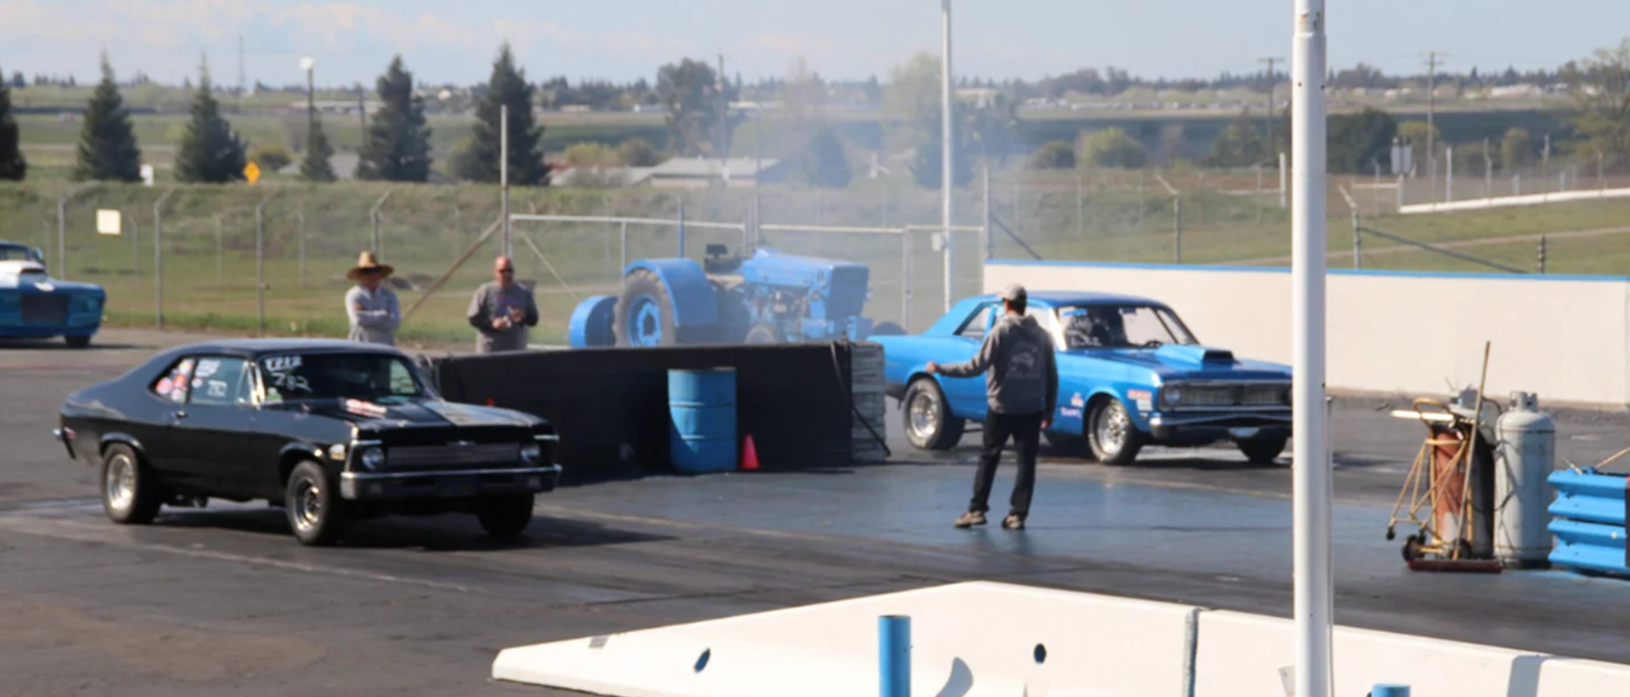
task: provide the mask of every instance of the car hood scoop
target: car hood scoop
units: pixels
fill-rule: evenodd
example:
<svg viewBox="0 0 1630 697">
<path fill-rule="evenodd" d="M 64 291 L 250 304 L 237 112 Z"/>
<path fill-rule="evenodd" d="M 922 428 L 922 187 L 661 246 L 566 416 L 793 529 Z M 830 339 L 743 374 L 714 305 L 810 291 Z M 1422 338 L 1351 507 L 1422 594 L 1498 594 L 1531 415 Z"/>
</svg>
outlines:
<svg viewBox="0 0 1630 697">
<path fill-rule="evenodd" d="M 527 426 L 526 421 L 503 411 L 478 406 L 436 401 L 393 404 L 389 405 L 354 399 L 311 401 L 301 406 L 309 413 L 359 423 L 372 422 L 430 426 Z"/>
<path fill-rule="evenodd" d="M 1232 365 L 1235 361 L 1234 355 L 1231 350 L 1225 349 L 1199 346 L 1166 344 L 1161 346 L 1154 351 L 1154 355 L 1163 362 L 1179 364 L 1204 365 Z"/>
</svg>

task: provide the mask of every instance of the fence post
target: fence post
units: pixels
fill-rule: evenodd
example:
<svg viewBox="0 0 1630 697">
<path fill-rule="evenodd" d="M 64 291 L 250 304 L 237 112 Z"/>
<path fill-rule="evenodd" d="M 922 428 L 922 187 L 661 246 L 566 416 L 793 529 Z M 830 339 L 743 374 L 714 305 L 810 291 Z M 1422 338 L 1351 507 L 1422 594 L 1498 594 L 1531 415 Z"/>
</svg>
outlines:
<svg viewBox="0 0 1630 697">
<path fill-rule="evenodd" d="M 677 214 L 678 232 L 678 256 L 682 258 L 685 256 L 685 246 L 684 203 L 682 197 L 678 202 Z"/>
<path fill-rule="evenodd" d="M 1353 250 L 1353 268 L 1356 270 L 1361 269 L 1361 228 L 1360 215 L 1355 206 L 1351 216 L 1352 226 Z"/>
<path fill-rule="evenodd" d="M 387 190 L 371 209 L 369 214 L 372 234 L 372 248 L 374 252 L 381 260 L 385 259 L 379 227 L 379 212 L 381 208 L 391 196 L 393 192 L 391 190 Z"/>
<path fill-rule="evenodd" d="M 902 326 L 908 333 L 912 331 L 912 314 L 914 299 L 913 257 L 914 247 L 911 229 L 904 226 L 901 230 L 902 242 L 902 269 L 903 305 Z"/>
<path fill-rule="evenodd" d="M 1182 264 L 1182 216 L 1181 195 L 1174 197 L 1173 201 L 1174 207 L 1174 262 L 1178 264 Z"/>
<path fill-rule="evenodd" d="M 983 213 L 981 233 L 984 251 L 984 259 L 989 260 L 993 258 L 993 238 L 991 228 L 991 198 L 990 171 L 987 163 L 983 169 Z"/>
<path fill-rule="evenodd" d="M 620 265 L 618 270 L 620 275 L 622 271 L 627 268 L 628 223 L 625 221 L 621 223 L 620 238 Z"/>
<path fill-rule="evenodd" d="M 256 236 L 257 304 L 257 324 L 259 336 L 264 336 L 265 330 L 265 290 L 266 286 L 264 276 L 264 208 L 279 193 L 274 190 L 256 207 L 255 214 Z"/>
<path fill-rule="evenodd" d="M 1537 260 L 1538 262 L 1538 273 L 1542 275 L 1546 273 L 1547 255 L 1547 235 L 1541 235 L 1539 240 Z"/>
<path fill-rule="evenodd" d="M 139 261 L 140 257 L 139 242 L 139 229 L 138 216 L 132 216 L 128 215 L 121 209 L 121 216 L 129 219 L 130 223 L 132 246 L 132 267 L 133 277 L 139 279 L 140 275 Z"/>
<path fill-rule="evenodd" d="M 64 280 L 68 279 L 66 268 L 67 253 L 66 248 L 66 226 L 65 222 L 66 214 L 66 202 L 73 195 L 70 194 L 59 199 L 58 204 L 58 242 L 59 246 L 58 257 L 58 270 L 57 277 Z"/>
<path fill-rule="evenodd" d="M 296 212 L 298 224 L 298 243 L 299 265 L 299 276 L 302 287 L 305 283 L 307 270 L 306 257 L 306 225 L 302 210 Z"/>
<path fill-rule="evenodd" d="M 153 209 L 155 226 L 154 239 L 154 252 L 155 262 L 154 266 L 155 292 L 155 320 L 157 328 L 163 329 L 163 259 L 162 236 L 162 209 L 168 198 L 174 193 L 175 189 L 171 188 L 165 192 L 155 204 Z"/>
<path fill-rule="evenodd" d="M 1076 219 L 1077 235 L 1078 239 L 1084 237 L 1084 197 L 1082 180 L 1079 173 L 1076 178 L 1076 191 L 1077 213 Z"/>
<path fill-rule="evenodd" d="M 215 225 L 217 248 L 217 283 L 218 287 L 224 287 L 223 261 L 224 255 L 223 230 L 222 216 L 218 213 L 215 217 Z"/>
<path fill-rule="evenodd" d="M 884 616 L 879 618 L 879 647 L 880 697 L 910 697 L 911 677 L 910 672 L 911 664 L 910 621 L 908 616 Z"/>
</svg>

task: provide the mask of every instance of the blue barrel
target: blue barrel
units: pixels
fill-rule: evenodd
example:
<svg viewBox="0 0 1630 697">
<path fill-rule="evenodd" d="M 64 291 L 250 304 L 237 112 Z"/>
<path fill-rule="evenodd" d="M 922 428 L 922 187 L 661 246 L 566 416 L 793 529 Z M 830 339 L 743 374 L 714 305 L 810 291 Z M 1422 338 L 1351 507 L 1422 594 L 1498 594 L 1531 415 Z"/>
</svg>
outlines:
<svg viewBox="0 0 1630 697">
<path fill-rule="evenodd" d="M 696 370 L 670 369 L 668 376 L 671 434 L 671 460 L 675 468 L 682 472 L 714 472 L 735 470 L 737 465 L 736 414 L 736 374 L 734 368 L 711 368 Z"/>
</svg>

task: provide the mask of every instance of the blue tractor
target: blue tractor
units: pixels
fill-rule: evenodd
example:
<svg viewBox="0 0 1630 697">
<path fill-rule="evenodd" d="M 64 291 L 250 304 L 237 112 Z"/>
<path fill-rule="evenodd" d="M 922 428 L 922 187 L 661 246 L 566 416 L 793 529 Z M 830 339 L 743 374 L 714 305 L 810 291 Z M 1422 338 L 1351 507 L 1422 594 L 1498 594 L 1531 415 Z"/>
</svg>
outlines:
<svg viewBox="0 0 1630 697">
<path fill-rule="evenodd" d="M 871 319 L 861 316 L 868 297 L 868 266 L 844 261 L 792 255 L 761 246 L 749 257 L 730 256 L 725 245 L 709 245 L 702 263 L 684 257 L 635 261 L 624 270 L 621 294 L 590 297 L 578 305 L 569 323 L 569 339 L 571 347 L 644 347 L 731 343 L 761 344 L 846 339 L 860 342 L 875 333 L 903 333 L 898 326 L 886 322 L 874 330 Z"/>
</svg>

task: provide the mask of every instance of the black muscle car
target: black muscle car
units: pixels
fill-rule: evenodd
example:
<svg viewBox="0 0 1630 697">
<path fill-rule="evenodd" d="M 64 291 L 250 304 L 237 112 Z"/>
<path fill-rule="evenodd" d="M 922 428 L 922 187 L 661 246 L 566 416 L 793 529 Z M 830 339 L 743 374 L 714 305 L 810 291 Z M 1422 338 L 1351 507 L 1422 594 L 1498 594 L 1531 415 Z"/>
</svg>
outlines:
<svg viewBox="0 0 1630 697">
<path fill-rule="evenodd" d="M 115 523 L 148 524 L 163 505 L 199 507 L 210 497 L 234 501 L 265 500 L 284 507 L 295 536 L 306 545 L 335 542 L 348 520 L 396 514 L 474 513 L 488 534 L 516 535 L 530 523 L 535 493 L 553 490 L 562 469 L 552 461 L 557 435 L 546 420 L 511 410 L 447 402 L 438 396 L 403 352 L 387 346 L 327 340 L 226 340 L 185 346 L 163 352 L 118 378 L 67 396 L 56 433 L 72 458 L 99 464 L 103 507 Z"/>
</svg>

